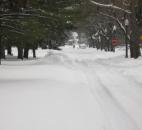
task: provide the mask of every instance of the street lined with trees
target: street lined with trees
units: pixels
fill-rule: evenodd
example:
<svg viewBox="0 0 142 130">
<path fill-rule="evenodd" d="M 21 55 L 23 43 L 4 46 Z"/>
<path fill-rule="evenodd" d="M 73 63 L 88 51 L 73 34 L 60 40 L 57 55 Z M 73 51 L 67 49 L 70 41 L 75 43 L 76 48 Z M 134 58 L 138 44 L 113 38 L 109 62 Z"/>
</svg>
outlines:
<svg viewBox="0 0 142 130">
<path fill-rule="evenodd" d="M 142 45 L 142 0 L 0 0 L 0 65 L 0 84 L 0 130 L 142 130 L 142 59 L 141 55 Z"/>
<path fill-rule="evenodd" d="M 109 51 L 115 51 L 115 45 L 122 43 L 126 45 L 126 57 L 128 57 L 128 49 L 130 46 L 130 57 L 137 58 L 141 56 L 140 47 L 142 31 L 142 8 L 140 0 L 103 0 L 99 1 L 95 0 L 41 0 L 20 0 L 22 1 L 14 0 L 1 0 L 0 5 L 0 58 L 5 58 L 5 50 L 7 50 L 9 55 L 12 55 L 11 49 L 14 45 L 18 50 L 18 59 L 28 58 L 28 54 L 30 49 L 32 49 L 34 59 L 36 56 L 36 52 L 35 50 L 39 47 L 46 48 L 47 46 L 51 49 L 59 49 L 58 47 L 66 42 L 68 38 L 66 31 L 76 30 L 78 33 L 83 32 L 85 33 L 88 39 L 88 43 L 90 47 L 95 47 L 102 50 Z"/>
</svg>

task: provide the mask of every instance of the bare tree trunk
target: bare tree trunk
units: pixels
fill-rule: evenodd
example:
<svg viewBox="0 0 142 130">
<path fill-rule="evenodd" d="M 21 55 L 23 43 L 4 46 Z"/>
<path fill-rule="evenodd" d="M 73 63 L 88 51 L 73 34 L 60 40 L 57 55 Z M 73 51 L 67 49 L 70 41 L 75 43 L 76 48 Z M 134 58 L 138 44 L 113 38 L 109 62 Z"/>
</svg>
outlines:
<svg viewBox="0 0 142 130">
<path fill-rule="evenodd" d="M 23 48 L 20 46 L 18 46 L 18 57 L 16 58 L 21 59 L 23 60 Z"/>
<path fill-rule="evenodd" d="M 8 54 L 8 55 L 12 55 L 12 49 L 10 45 L 9 44 L 7 48 Z"/>
<path fill-rule="evenodd" d="M 136 19 L 134 15 L 132 15 L 131 18 L 131 22 L 132 26 L 131 24 L 132 32 L 130 42 L 130 52 L 131 58 L 139 58 L 137 57 L 141 56 L 141 54 L 139 42 L 140 28 L 137 23 Z"/>
<path fill-rule="evenodd" d="M 24 58 L 27 58 L 28 60 L 29 56 L 29 47 L 25 47 L 24 50 Z"/>
<path fill-rule="evenodd" d="M 3 46 L 1 42 L 0 49 L 0 57 L 1 59 L 5 59 L 6 58 L 5 53 L 5 49 L 4 44 Z"/>
<path fill-rule="evenodd" d="M 36 50 L 33 46 L 32 52 L 33 50 L 33 58 L 36 58 Z"/>
</svg>

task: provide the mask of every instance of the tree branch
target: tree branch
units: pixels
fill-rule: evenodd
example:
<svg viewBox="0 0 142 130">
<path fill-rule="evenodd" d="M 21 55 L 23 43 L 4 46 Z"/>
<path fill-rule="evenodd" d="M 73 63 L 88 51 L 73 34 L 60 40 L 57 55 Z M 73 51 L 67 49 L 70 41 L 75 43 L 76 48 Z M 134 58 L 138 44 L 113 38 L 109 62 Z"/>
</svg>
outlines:
<svg viewBox="0 0 142 130">
<path fill-rule="evenodd" d="M 14 27 L 9 25 L 6 25 L 2 24 L 1 27 L 6 28 L 11 31 L 16 33 L 24 35 L 25 34 Z"/>
<path fill-rule="evenodd" d="M 133 13 L 129 10 L 127 10 L 112 4 L 102 4 L 92 0 L 89 0 L 91 3 L 97 6 L 111 8 L 117 10 L 123 11 L 124 12 L 128 14 L 129 14 Z"/>
<path fill-rule="evenodd" d="M 125 28 L 118 18 L 115 18 L 115 17 L 101 12 L 100 14 L 110 18 L 116 21 L 120 27 L 123 31 L 125 34 L 126 32 Z"/>
</svg>

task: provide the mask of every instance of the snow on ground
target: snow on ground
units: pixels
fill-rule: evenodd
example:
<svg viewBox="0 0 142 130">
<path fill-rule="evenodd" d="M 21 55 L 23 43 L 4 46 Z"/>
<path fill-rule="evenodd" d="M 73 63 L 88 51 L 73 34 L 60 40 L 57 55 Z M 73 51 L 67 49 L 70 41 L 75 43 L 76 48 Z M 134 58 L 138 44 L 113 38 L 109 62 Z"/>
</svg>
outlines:
<svg viewBox="0 0 142 130">
<path fill-rule="evenodd" d="M 142 130 L 142 88 L 142 57 L 136 60 L 132 59 L 124 59 L 124 49 L 117 49 L 116 53 L 98 51 L 94 49 L 74 49 L 70 47 L 63 47 L 61 51 L 56 51 L 46 50 L 43 54 L 41 50 L 37 51 L 39 59 L 34 60 L 34 59 L 19 61 L 7 59 L 0 67 L 0 130 Z"/>
</svg>

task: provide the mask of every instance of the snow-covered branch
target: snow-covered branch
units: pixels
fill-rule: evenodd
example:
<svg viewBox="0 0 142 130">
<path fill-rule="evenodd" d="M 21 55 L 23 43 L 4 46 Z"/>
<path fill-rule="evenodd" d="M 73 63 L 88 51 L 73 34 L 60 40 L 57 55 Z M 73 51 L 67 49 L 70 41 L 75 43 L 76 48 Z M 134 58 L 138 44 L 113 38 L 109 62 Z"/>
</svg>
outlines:
<svg viewBox="0 0 142 130">
<path fill-rule="evenodd" d="M 42 15 L 36 14 L 32 14 L 18 13 L 11 13 L 9 14 L 4 14 L 0 15 L 0 20 L 2 20 L 2 18 L 9 18 L 13 17 L 22 18 L 28 17 L 33 18 L 46 19 L 47 19 L 51 22 L 52 19 L 52 22 L 57 22 L 57 18 L 50 16 Z"/>
<path fill-rule="evenodd" d="M 14 27 L 9 25 L 6 25 L 2 24 L 1 27 L 6 28 L 10 31 L 20 34 L 24 35 L 22 34 L 25 34 Z"/>
<path fill-rule="evenodd" d="M 125 27 L 118 18 L 115 18 L 115 17 L 101 12 L 100 14 L 110 18 L 116 21 L 117 23 L 120 27 L 122 31 L 126 34 L 126 31 Z M 127 36 L 130 41 L 130 36 L 128 34 Z"/>
<path fill-rule="evenodd" d="M 5 21 L 12 22 L 19 22 L 17 20 L 4 18 L 0 18 L 1 21 Z"/>
<path fill-rule="evenodd" d="M 1 13 L 0 18 L 8 17 L 17 16 L 31 16 L 31 14 L 19 13 L 10 13 L 8 14 L 2 14 Z"/>
<path fill-rule="evenodd" d="M 126 13 L 130 14 L 133 13 L 129 10 L 127 10 L 112 4 L 105 4 L 99 3 L 95 1 L 91 0 L 88 0 L 95 5 L 102 7 L 105 7 L 114 9 L 122 11 Z"/>
<path fill-rule="evenodd" d="M 125 28 L 118 18 L 115 18 L 115 17 L 101 12 L 100 14 L 110 18 L 116 21 L 120 27 L 124 32 L 125 33 L 126 33 L 126 29 Z"/>
</svg>

